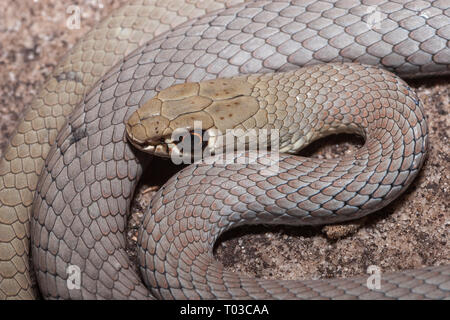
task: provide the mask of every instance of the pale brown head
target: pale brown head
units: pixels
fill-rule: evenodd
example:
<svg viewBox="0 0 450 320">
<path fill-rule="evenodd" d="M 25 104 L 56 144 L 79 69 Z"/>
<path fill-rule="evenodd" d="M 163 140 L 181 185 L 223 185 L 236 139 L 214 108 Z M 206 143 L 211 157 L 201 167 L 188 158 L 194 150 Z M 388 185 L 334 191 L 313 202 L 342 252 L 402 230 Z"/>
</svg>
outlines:
<svg viewBox="0 0 450 320">
<path fill-rule="evenodd" d="M 233 129 L 254 115 L 259 108 L 256 99 L 250 96 L 251 90 L 251 85 L 242 79 L 236 79 L 220 79 L 198 83 L 187 83 L 173 86 L 159 92 L 157 96 L 148 101 L 132 114 L 126 123 L 126 130 L 129 141 L 138 149 L 161 157 L 170 157 L 173 152 L 181 153 L 186 152 L 188 146 L 202 150 L 209 149 L 212 154 L 216 148 L 221 147 L 217 137 L 228 129 Z"/>
<path fill-rule="evenodd" d="M 201 121 L 202 115 L 197 113 L 180 116 L 171 121 L 162 115 L 142 116 L 141 108 L 133 113 L 126 124 L 126 130 L 129 141 L 137 148 L 142 151 L 161 157 L 168 158 L 175 152 L 179 154 L 188 152 L 188 149 L 194 150 L 195 147 L 201 151 L 208 146 L 208 142 L 203 138 L 207 129 L 212 129 L 210 121 Z M 209 143 L 213 143 L 212 139 Z"/>
</svg>

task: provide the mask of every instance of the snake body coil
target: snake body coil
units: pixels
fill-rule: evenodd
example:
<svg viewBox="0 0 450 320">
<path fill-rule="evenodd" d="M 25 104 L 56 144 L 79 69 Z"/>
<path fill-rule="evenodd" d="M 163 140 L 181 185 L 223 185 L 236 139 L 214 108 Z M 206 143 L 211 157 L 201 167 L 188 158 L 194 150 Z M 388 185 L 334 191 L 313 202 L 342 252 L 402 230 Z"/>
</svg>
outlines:
<svg viewBox="0 0 450 320">
<path fill-rule="evenodd" d="M 355 155 L 331 160 L 313 159 L 283 154 L 277 160 L 274 153 L 239 153 L 221 162 L 221 155 L 215 155 L 215 161 L 199 161 L 174 176 L 154 197 L 140 233 L 139 243 L 141 267 L 146 283 L 158 298 L 214 298 L 255 298 L 277 298 L 281 299 L 326 297 L 331 298 L 362 298 L 401 297 L 411 293 L 401 286 L 411 278 L 395 277 L 383 281 L 382 291 L 372 291 L 365 286 L 366 278 L 313 281 L 272 281 L 248 278 L 224 271 L 223 266 L 214 259 L 212 249 L 217 238 L 226 230 L 244 224 L 271 224 L 312 225 L 346 221 L 360 217 L 374 211 L 390 202 L 409 185 L 423 163 L 427 142 L 427 128 L 422 108 L 418 98 L 402 80 L 388 72 L 373 67 L 351 64 L 323 64 L 285 73 L 263 74 L 220 80 L 227 83 L 221 88 L 217 80 L 205 82 L 200 88 L 220 104 L 220 115 L 212 115 L 213 127 L 225 130 L 227 124 L 238 130 L 254 122 L 256 129 L 276 129 L 280 131 L 280 150 L 296 151 L 316 139 L 329 134 L 341 132 L 358 133 L 366 137 L 366 143 Z M 208 119 L 196 109 L 191 113 L 184 112 L 170 120 L 177 127 L 190 117 Z M 227 93 L 235 80 L 239 85 L 238 94 L 250 87 L 248 94 L 232 99 L 223 99 L 221 92 Z M 236 111 L 243 121 L 238 124 L 229 123 Z M 208 114 L 216 110 L 213 102 L 202 111 Z M 156 113 L 169 116 L 177 112 L 166 109 Z M 204 90 L 205 84 L 218 87 Z M 164 89 L 157 97 L 167 96 Z M 186 127 L 192 127 L 190 121 L 185 121 Z M 257 120 L 261 113 L 265 115 L 264 119 Z M 164 128 L 158 127 L 158 131 L 165 132 Z"/>
<path fill-rule="evenodd" d="M 47 298 L 151 298 L 150 293 L 130 266 L 125 250 L 124 230 L 127 211 L 137 181 L 147 161 L 140 158 L 126 141 L 124 120 L 158 92 L 176 83 L 199 81 L 242 74 L 294 70 L 300 65 L 337 61 L 354 61 L 382 66 L 402 76 L 415 76 L 446 73 L 450 70 L 448 1 L 412 1 L 401 3 L 382 1 L 342 1 L 260 1 L 241 4 L 190 21 L 139 48 L 110 70 L 92 89 L 70 116 L 47 155 L 34 199 L 31 236 L 33 261 L 42 295 Z M 407 186 L 421 165 L 426 145 L 426 126 L 419 102 L 404 83 L 386 72 L 375 69 L 338 64 L 314 69 L 332 80 L 333 71 L 356 83 L 343 88 L 341 100 L 346 102 L 327 109 L 329 117 L 336 116 L 343 125 L 355 121 L 367 132 L 367 145 L 353 158 L 325 162 L 282 155 L 280 165 L 282 175 L 262 179 L 258 174 L 258 167 L 221 167 L 193 165 L 177 175 L 158 193 L 164 197 L 153 201 L 152 208 L 154 214 L 145 218 L 144 230 L 141 234 L 141 264 L 150 268 L 144 271 L 144 279 L 159 298 L 230 298 L 387 297 L 405 296 L 414 288 L 401 285 L 412 278 L 433 288 L 418 295 L 431 298 L 448 296 L 449 266 L 444 266 L 386 275 L 382 291 L 364 295 L 360 280 L 329 280 L 317 282 L 276 282 L 248 279 L 222 272 L 221 266 L 211 260 L 209 246 L 230 221 L 231 226 L 240 224 L 242 218 L 253 223 L 295 222 L 294 215 L 312 223 L 322 222 L 330 215 L 348 218 L 360 207 L 367 213 L 376 209 L 379 204 L 389 202 Z M 15 280 L 14 274 L 27 274 L 25 263 L 23 268 L 1 270 L 0 289 L 5 296 L 13 296 L 30 287 L 27 279 Z M 365 108 L 374 113 L 358 115 L 350 100 L 358 87 L 370 89 L 371 85 L 381 88 L 383 93 L 366 93 Z M 14 201 L 2 195 L 2 211 L 13 209 L 1 214 L 3 226 L 10 227 L 19 220 L 26 224 L 26 215 L 21 219 L 9 218 L 17 204 L 29 208 L 31 202 Z M 203 192 L 207 207 L 221 204 L 212 200 L 223 198 L 223 211 L 214 209 L 208 224 L 197 206 L 195 192 Z M 68 265 L 77 265 L 83 273 L 81 290 L 68 290 L 66 282 Z M 4 240 L 11 255 L 26 261 L 26 230 L 19 237 L 21 250 Z M 312 90 L 319 90 L 322 84 L 312 72 L 305 83 Z M 192 179 L 201 174 L 208 191 L 193 187 Z M 16 155 L 12 150 L 4 162 L 15 172 L 12 164 Z M 375 9 L 383 20 L 374 24 L 368 20 Z M 222 185 L 215 185 L 211 174 L 221 176 Z M 4 185 L 15 187 L 3 170 Z M 12 279 L 21 285 L 15 287 L 3 279 Z M 172 198 L 187 202 L 183 209 Z M 24 143 L 18 138 L 11 143 L 19 147 Z M 236 184 L 247 176 L 247 185 Z M 278 218 L 271 221 L 268 212 Z M 388 107 L 377 112 L 379 105 Z M 371 191 L 379 193 L 371 198 Z"/>
</svg>

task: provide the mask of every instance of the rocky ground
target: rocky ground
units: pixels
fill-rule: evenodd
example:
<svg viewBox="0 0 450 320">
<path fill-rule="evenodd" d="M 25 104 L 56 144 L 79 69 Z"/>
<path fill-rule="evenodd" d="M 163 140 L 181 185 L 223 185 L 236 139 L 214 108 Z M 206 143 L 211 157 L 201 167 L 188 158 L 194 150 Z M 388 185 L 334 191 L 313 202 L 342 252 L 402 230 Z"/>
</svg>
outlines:
<svg viewBox="0 0 450 320">
<path fill-rule="evenodd" d="M 406 193 L 387 207 L 354 223 L 324 227 L 274 227 L 262 226 L 237 229 L 224 234 L 216 247 L 216 256 L 228 269 L 263 278 L 290 279 L 341 277 L 364 274 L 369 265 L 377 265 L 383 272 L 450 263 L 450 210 L 450 146 L 449 142 L 450 128 L 450 77 L 445 77 L 408 81 L 415 88 L 423 102 L 429 126 L 429 155 L 422 171 Z M 60 58 L 97 21 L 113 8 L 125 1 L 100 0 L 58 1 L 43 0 L 25 1 L 12 1 L 0 0 L 0 144 L 3 150 L 24 109 L 31 101 Z M 133 250 L 137 227 L 153 192 L 147 188 L 159 186 L 178 169 L 163 161 L 157 161 L 150 168 L 161 168 L 147 173 L 140 185 L 132 210 L 128 235 L 131 257 L 135 254 Z M 319 141 L 301 153 L 304 155 L 327 158 L 351 152 L 362 143 L 359 139 L 349 136 L 340 136 Z M 67 7 L 76 3 L 82 11 L 80 29 L 72 30 L 66 27 Z"/>
</svg>

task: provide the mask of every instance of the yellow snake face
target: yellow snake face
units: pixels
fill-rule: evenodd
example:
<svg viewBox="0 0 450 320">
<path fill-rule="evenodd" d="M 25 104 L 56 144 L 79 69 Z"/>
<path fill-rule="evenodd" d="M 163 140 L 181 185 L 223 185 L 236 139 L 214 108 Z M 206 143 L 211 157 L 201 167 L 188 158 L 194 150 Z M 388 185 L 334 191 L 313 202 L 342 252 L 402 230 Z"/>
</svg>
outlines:
<svg viewBox="0 0 450 320">
<path fill-rule="evenodd" d="M 224 148 L 223 138 L 227 130 L 240 128 L 239 134 L 244 134 L 243 130 L 247 127 L 242 125 L 250 120 L 254 123 L 256 118 L 261 123 L 267 123 L 263 118 L 267 113 L 260 110 L 260 106 L 253 82 L 245 77 L 237 77 L 232 79 L 220 79 L 196 83 L 188 83 L 175 85 L 159 92 L 156 96 L 145 103 L 136 111 L 132 114 L 126 123 L 126 130 L 129 141 L 137 148 L 142 151 L 162 157 L 169 157 L 174 152 L 178 155 L 187 155 L 199 150 L 211 154 L 216 154 Z"/>
<path fill-rule="evenodd" d="M 170 158 L 173 153 L 182 156 L 186 156 L 189 154 L 193 154 L 195 149 L 200 148 L 202 151 L 207 148 L 210 149 L 212 145 L 212 141 L 204 140 L 205 130 L 195 130 L 193 126 L 188 126 L 174 130 L 167 127 L 163 130 L 163 134 L 159 133 L 159 125 L 165 123 L 167 120 L 159 116 L 155 116 L 135 123 L 135 117 L 131 117 L 126 124 L 126 130 L 128 141 L 139 150 L 163 158 Z M 137 115 L 136 111 L 133 115 Z"/>
</svg>

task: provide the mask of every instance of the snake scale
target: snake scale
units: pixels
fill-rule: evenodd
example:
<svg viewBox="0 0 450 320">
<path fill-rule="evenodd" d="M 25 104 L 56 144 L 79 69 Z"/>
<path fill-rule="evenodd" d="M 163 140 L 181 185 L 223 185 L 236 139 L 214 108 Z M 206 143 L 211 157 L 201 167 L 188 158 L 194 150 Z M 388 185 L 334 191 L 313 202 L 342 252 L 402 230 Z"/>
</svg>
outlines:
<svg viewBox="0 0 450 320">
<path fill-rule="evenodd" d="M 370 66 L 338 63 L 296 70 L 298 66 L 318 63 L 352 61 L 384 67 L 402 77 L 450 73 L 449 1 L 399 1 L 367 0 L 305 1 L 255 1 L 239 4 L 195 18 L 144 44 L 120 61 L 132 49 L 153 36 L 139 15 L 152 17 L 150 6 L 160 3 L 135 3 L 100 24 L 98 36 L 113 34 L 119 53 L 113 58 L 103 53 L 115 45 L 88 40 L 76 47 L 56 71 L 22 121 L 1 163 L 0 218 L 0 293 L 2 297 L 33 298 L 28 273 L 28 235 L 32 241 L 32 256 L 41 296 L 54 299 L 203 298 L 386 298 L 406 297 L 441 298 L 449 296 L 450 270 L 447 265 L 383 275 L 381 291 L 371 291 L 365 287 L 365 278 L 306 281 L 272 281 L 247 278 L 226 272 L 211 256 L 212 245 L 219 234 L 228 228 L 244 223 L 270 223 L 311 224 L 340 221 L 366 214 L 392 201 L 411 181 L 421 166 L 426 149 L 427 130 L 420 102 L 404 82 L 388 72 Z M 306 143 L 325 133 L 319 131 L 309 134 L 312 124 L 364 134 L 367 142 L 355 156 L 326 161 L 281 155 L 278 174 L 269 177 L 259 174 L 265 158 L 260 158 L 252 165 L 216 165 L 197 163 L 176 174 L 157 194 L 145 219 L 140 235 L 140 262 L 146 287 L 130 266 L 125 249 L 124 233 L 127 212 L 137 181 L 149 161 L 127 143 L 124 120 L 162 90 L 178 83 L 202 81 L 245 74 L 283 71 L 287 74 L 248 76 L 241 78 L 251 85 L 250 95 L 261 103 L 247 126 L 260 120 L 257 110 L 265 108 L 268 122 L 292 138 L 304 130 Z M 82 284 L 80 290 L 69 290 L 66 282 L 68 265 L 76 265 L 82 270 Z M 278 100 L 283 112 L 270 111 L 270 100 Z M 381 19 L 374 24 L 369 19 L 374 9 Z M 304 123 L 290 132 L 292 118 Z M 326 92 L 336 99 L 328 103 L 321 100 Z M 289 98 L 288 92 L 297 97 L 286 104 L 281 103 L 282 98 Z M 186 10 L 193 16 L 202 11 Z M 119 62 L 102 76 L 115 61 Z M 128 31 L 120 31 L 121 22 Z M 31 232 L 27 229 L 31 214 Z M 115 35 L 108 28 L 118 28 Z M 369 91 L 376 86 L 380 93 Z M 307 100 L 297 99 L 303 93 Z M 212 4 L 202 2 L 204 8 Z"/>
</svg>

